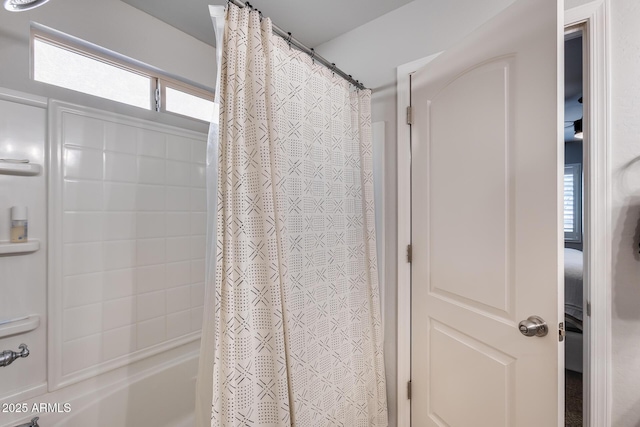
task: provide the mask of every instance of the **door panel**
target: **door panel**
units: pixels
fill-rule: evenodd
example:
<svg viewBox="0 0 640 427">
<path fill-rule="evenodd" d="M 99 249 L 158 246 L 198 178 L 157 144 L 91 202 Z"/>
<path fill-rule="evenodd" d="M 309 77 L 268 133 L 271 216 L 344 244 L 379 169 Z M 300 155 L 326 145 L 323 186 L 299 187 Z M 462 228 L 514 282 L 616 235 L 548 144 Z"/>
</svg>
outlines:
<svg viewBox="0 0 640 427">
<path fill-rule="evenodd" d="M 510 229 L 513 213 L 512 199 L 509 177 L 510 162 L 508 146 L 509 130 L 513 125 L 509 109 L 509 60 L 499 59 L 466 71 L 441 88 L 435 87 L 433 93 L 425 92 L 429 100 L 425 119 L 431 124 L 426 139 L 429 174 L 428 236 L 431 292 L 436 295 L 450 298 L 481 311 L 513 319 L 513 288 Z M 481 278 L 485 285 L 481 287 L 466 286 Z M 463 260 L 465 268 L 458 268 Z"/>
<path fill-rule="evenodd" d="M 561 206 L 562 166 L 560 73 L 562 46 L 562 4 L 540 0 L 519 0 L 463 41 L 411 76 L 413 117 L 412 134 L 412 426 L 555 426 L 563 419 L 562 348 L 557 336 L 557 327 L 562 318 L 561 268 L 562 245 Z M 536 314 L 547 321 L 550 331 L 546 337 L 526 337 L 518 330 L 518 322 Z"/>
</svg>

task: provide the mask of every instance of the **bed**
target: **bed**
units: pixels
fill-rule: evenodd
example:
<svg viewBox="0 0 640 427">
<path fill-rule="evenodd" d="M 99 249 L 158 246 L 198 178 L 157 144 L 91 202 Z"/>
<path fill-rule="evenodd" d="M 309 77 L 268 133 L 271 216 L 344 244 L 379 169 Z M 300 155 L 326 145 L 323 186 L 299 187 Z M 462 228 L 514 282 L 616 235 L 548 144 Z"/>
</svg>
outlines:
<svg viewBox="0 0 640 427">
<path fill-rule="evenodd" d="M 577 372 L 582 372 L 583 359 L 582 358 L 583 328 L 583 252 L 575 249 L 565 248 L 564 254 L 565 300 L 565 327 L 566 331 L 565 354 L 565 368 Z"/>
</svg>

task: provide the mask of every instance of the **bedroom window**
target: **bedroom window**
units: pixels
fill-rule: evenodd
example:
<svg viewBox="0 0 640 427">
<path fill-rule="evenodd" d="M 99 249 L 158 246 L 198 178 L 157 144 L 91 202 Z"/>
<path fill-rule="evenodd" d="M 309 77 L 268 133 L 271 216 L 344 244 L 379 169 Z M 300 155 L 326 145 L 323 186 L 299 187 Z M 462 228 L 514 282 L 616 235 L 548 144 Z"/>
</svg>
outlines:
<svg viewBox="0 0 640 427">
<path fill-rule="evenodd" d="M 32 76 L 34 80 L 141 108 L 185 116 L 207 122 L 215 120 L 216 107 L 213 101 L 213 92 L 204 87 L 169 75 L 154 67 L 38 24 L 32 24 Z"/>
<path fill-rule="evenodd" d="M 565 242 L 581 242 L 582 238 L 582 176 L 580 164 L 566 164 L 564 174 L 564 228 Z"/>
</svg>

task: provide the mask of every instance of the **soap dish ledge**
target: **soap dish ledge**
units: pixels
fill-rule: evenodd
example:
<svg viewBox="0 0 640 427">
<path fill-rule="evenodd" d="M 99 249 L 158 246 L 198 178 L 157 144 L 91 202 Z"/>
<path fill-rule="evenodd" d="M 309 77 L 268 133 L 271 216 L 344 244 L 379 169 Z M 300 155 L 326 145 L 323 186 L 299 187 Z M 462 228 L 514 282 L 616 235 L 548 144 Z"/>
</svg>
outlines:
<svg viewBox="0 0 640 427">
<path fill-rule="evenodd" d="M 5 241 L 0 241 L 0 255 L 13 255 L 30 253 L 38 251 L 40 248 L 40 240 L 30 239 L 26 242 L 22 243 L 13 243 Z"/>
<path fill-rule="evenodd" d="M 40 164 L 28 163 L 20 163 L 4 162 L 0 161 L 0 174 L 7 175 L 31 176 L 35 176 L 40 174 L 42 170 L 42 166 Z"/>
</svg>

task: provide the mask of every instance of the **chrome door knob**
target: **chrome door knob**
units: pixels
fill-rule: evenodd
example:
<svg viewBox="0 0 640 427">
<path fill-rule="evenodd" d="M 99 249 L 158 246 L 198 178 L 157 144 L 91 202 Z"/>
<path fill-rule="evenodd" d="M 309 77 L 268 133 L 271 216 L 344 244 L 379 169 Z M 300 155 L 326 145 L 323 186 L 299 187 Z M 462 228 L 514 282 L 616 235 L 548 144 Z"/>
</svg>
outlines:
<svg viewBox="0 0 640 427">
<path fill-rule="evenodd" d="M 528 337 L 536 336 L 540 337 L 544 337 L 548 332 L 548 327 L 545 321 L 541 318 L 537 316 L 530 316 L 528 319 L 524 320 L 519 323 L 519 329 L 522 334 Z"/>
</svg>

